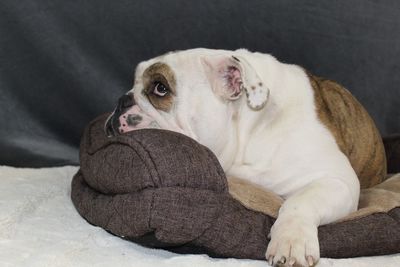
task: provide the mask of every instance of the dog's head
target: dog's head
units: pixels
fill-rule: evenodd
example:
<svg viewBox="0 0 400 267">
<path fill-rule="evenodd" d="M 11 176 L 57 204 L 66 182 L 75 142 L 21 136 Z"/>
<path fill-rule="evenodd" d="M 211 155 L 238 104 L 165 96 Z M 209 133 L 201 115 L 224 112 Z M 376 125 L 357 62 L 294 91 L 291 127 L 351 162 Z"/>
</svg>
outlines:
<svg viewBox="0 0 400 267">
<path fill-rule="evenodd" d="M 246 101 L 249 108 L 253 110 L 262 109 L 268 100 L 269 90 L 257 73 L 249 58 L 251 53 L 245 50 L 232 51 L 201 49 L 194 49 L 170 53 L 141 63 L 136 68 L 134 87 L 125 95 L 120 98 L 118 105 L 106 123 L 106 130 L 108 135 L 115 135 L 137 129 L 146 128 L 160 128 L 179 132 L 189 136 L 211 148 L 217 139 L 228 129 L 232 123 L 235 113 L 242 102 Z M 241 99 L 247 100 L 237 101 Z"/>
</svg>

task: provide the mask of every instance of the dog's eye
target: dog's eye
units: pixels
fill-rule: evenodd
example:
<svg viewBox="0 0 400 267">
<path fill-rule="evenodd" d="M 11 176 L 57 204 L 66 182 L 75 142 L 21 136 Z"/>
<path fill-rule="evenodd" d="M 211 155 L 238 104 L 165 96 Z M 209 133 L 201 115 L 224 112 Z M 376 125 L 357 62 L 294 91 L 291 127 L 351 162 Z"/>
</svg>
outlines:
<svg viewBox="0 0 400 267">
<path fill-rule="evenodd" d="M 168 94 L 169 92 L 169 91 L 168 87 L 163 84 L 164 83 L 159 82 L 155 82 L 154 85 L 152 92 L 153 94 L 157 96 L 162 97 Z"/>
</svg>

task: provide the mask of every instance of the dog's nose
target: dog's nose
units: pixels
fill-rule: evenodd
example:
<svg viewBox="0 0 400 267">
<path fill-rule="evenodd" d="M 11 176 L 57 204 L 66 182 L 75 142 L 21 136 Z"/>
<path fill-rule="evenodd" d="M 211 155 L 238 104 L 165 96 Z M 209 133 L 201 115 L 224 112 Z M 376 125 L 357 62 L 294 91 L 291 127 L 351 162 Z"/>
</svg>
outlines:
<svg viewBox="0 0 400 267">
<path fill-rule="evenodd" d="M 113 113 L 108 119 L 105 124 L 105 131 L 107 135 L 109 137 L 118 135 L 119 133 L 118 128 L 119 130 L 120 124 L 119 117 L 135 104 L 134 98 L 132 93 L 128 93 L 119 98 L 117 106 Z"/>
</svg>

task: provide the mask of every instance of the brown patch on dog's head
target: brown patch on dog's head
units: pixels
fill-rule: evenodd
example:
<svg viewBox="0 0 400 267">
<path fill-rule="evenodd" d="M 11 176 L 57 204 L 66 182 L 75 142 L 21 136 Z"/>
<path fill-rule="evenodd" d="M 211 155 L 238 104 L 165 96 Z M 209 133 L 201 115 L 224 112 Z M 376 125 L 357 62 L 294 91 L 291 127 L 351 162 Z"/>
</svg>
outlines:
<svg viewBox="0 0 400 267">
<path fill-rule="evenodd" d="M 148 98 L 151 104 L 157 109 L 162 110 L 168 112 L 171 108 L 173 104 L 173 100 L 176 93 L 176 80 L 175 75 L 171 68 L 165 63 L 158 62 L 153 64 L 147 68 L 144 72 L 142 77 L 143 81 L 144 88 L 143 92 Z M 158 84 L 156 83 L 161 83 L 168 89 L 168 93 L 163 96 L 158 95 L 153 93 L 154 87 Z"/>
</svg>

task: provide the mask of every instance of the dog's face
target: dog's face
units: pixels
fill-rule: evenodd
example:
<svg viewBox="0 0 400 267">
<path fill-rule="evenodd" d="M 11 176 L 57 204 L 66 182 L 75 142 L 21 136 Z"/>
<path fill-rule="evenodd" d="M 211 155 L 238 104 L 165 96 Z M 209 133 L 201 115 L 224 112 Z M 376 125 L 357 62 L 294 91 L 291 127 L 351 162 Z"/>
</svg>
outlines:
<svg viewBox="0 0 400 267">
<path fill-rule="evenodd" d="M 113 135 L 143 128 L 158 128 L 170 130 L 185 134 L 214 150 L 218 150 L 223 144 L 223 138 L 234 122 L 234 115 L 243 101 L 236 101 L 246 94 L 247 104 L 252 110 L 260 110 L 268 100 L 269 91 L 247 59 L 245 55 L 250 53 L 246 51 L 230 51 L 198 49 L 170 53 L 141 63 L 136 68 L 134 88 L 120 99 L 118 106 L 107 122 L 106 128 L 109 135 Z"/>
</svg>

